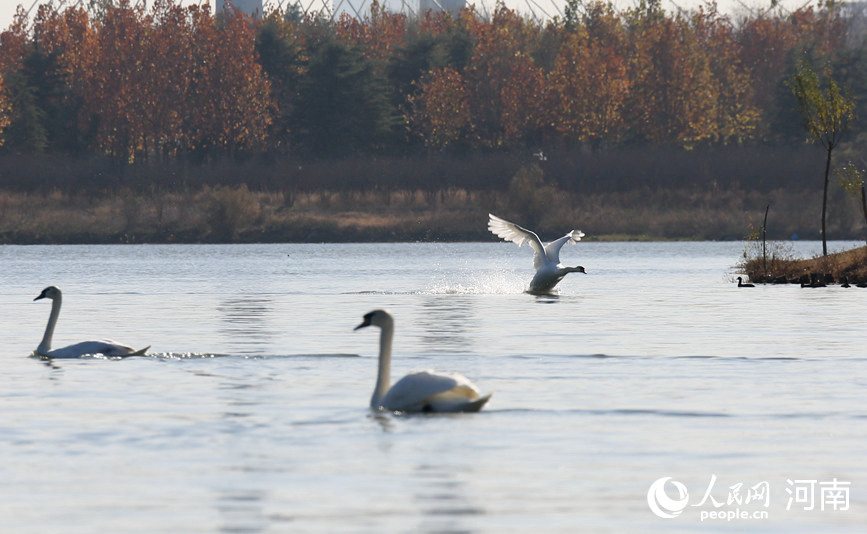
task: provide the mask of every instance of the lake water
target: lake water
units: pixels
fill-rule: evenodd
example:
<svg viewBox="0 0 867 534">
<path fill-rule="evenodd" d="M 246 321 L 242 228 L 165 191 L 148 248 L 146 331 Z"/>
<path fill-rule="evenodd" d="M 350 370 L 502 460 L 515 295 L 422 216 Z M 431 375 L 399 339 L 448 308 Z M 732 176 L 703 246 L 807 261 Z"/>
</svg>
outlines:
<svg viewBox="0 0 867 534">
<path fill-rule="evenodd" d="M 867 358 L 865 347 L 865 289 L 779 287 L 736 288 L 733 269 L 744 249 L 744 243 L 583 243 L 563 249 L 564 264 L 582 264 L 589 274 L 571 274 L 560 283 L 558 296 L 539 297 L 522 293 L 532 275 L 532 252 L 509 243 L 185 246 L 0 246 L 0 360 L 0 532 L 30 533 L 345 532 L 862 532 L 867 522 Z M 417 416 L 373 415 L 367 406 L 375 382 L 378 331 L 353 331 L 366 311 L 388 307 L 396 317 L 394 378 L 424 367 L 463 373 L 494 398 L 480 414 Z M 41 338 L 51 306 L 33 299 L 48 284 L 62 287 L 65 299 L 54 339 L 56 346 L 105 336 L 139 347 L 152 345 L 150 356 L 122 360 L 88 359 L 44 361 L 30 356 Z M 795 243 L 796 251 L 808 256 L 820 252 L 820 243 Z M 831 243 L 835 251 L 859 244 Z"/>
</svg>

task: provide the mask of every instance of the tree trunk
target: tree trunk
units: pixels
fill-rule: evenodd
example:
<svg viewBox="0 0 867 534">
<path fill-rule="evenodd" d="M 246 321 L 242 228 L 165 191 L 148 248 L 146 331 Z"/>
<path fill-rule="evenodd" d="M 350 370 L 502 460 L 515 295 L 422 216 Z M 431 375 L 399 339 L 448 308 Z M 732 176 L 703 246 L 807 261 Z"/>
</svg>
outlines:
<svg viewBox="0 0 867 534">
<path fill-rule="evenodd" d="M 862 209 L 864 216 L 865 220 L 865 224 L 867 224 L 867 194 L 865 194 L 865 186 L 862 182 L 861 191 L 861 199 Z"/>
<path fill-rule="evenodd" d="M 827 256 L 827 247 L 826 224 L 827 202 L 831 161 L 832 156 L 833 144 L 829 143 L 827 150 L 827 155 L 824 179 L 823 204 L 822 209 L 822 214 L 821 229 L 823 248 L 823 256 Z"/>
</svg>

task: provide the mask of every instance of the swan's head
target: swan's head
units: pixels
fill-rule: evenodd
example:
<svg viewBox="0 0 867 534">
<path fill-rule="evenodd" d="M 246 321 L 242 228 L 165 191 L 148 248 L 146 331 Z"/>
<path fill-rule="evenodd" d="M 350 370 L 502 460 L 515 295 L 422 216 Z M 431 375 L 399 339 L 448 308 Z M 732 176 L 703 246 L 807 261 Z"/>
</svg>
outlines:
<svg viewBox="0 0 867 534">
<path fill-rule="evenodd" d="M 55 286 L 49 286 L 44 289 L 34 300 L 39 300 L 44 298 L 48 298 L 52 300 L 59 298 L 62 296 L 61 290 Z"/>
<path fill-rule="evenodd" d="M 573 272 L 583 273 L 586 274 L 585 268 L 582 266 L 577 266 L 573 268 Z"/>
<path fill-rule="evenodd" d="M 382 328 L 386 326 L 393 325 L 393 317 L 387 310 L 377 309 L 365 314 L 363 318 L 363 322 L 353 330 L 357 330 L 372 325 Z"/>
</svg>

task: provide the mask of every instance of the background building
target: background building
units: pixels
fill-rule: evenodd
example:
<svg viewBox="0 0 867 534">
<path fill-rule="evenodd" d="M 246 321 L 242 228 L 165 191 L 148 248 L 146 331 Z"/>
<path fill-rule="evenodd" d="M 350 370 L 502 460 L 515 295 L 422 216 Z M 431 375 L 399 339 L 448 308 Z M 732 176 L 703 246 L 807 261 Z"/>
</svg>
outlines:
<svg viewBox="0 0 867 534">
<path fill-rule="evenodd" d="M 455 13 L 466 7 L 466 0 L 419 0 L 419 11 L 424 12 L 430 10 L 439 11 L 443 10 Z"/>
<path fill-rule="evenodd" d="M 263 13 L 263 0 L 216 0 L 217 6 L 217 13 L 227 9 L 233 8 L 237 9 L 243 13 L 255 18 L 261 18 Z"/>
</svg>

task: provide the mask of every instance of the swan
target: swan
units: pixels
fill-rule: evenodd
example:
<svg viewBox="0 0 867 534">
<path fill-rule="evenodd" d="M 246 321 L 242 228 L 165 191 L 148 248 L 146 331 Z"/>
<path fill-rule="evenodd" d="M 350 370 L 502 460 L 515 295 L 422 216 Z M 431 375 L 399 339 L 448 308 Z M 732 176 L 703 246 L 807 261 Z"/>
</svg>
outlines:
<svg viewBox="0 0 867 534">
<path fill-rule="evenodd" d="M 48 286 L 33 301 L 47 298 L 52 300 L 52 306 L 47 326 L 42 340 L 36 350 L 36 355 L 52 358 L 78 358 L 85 355 L 101 354 L 107 356 L 118 357 L 144 355 L 150 346 L 137 351 L 132 347 L 109 340 L 95 340 L 82 342 L 58 349 L 51 350 L 52 337 L 62 304 L 62 291 L 55 286 Z"/>
<path fill-rule="evenodd" d="M 743 277 L 737 277 L 738 283 L 738 287 L 755 287 L 754 284 L 750 283 L 743 283 L 742 278 Z"/>
<path fill-rule="evenodd" d="M 559 253 L 565 243 L 577 243 L 585 234 L 579 230 L 574 230 L 562 237 L 545 245 L 541 241 L 537 234 L 514 223 L 507 221 L 489 213 L 488 229 L 502 239 L 516 243 L 519 247 L 528 242 L 534 250 L 534 265 L 536 273 L 531 282 L 529 289 L 531 293 L 544 293 L 552 290 L 566 274 L 575 272 L 586 273 L 584 266 L 567 267 L 560 264 Z"/>
<path fill-rule="evenodd" d="M 429 370 L 408 374 L 390 387 L 390 376 L 391 353 L 394 330 L 394 318 L 387 310 L 377 309 L 364 315 L 363 321 L 354 331 L 372 325 L 381 328 L 380 339 L 379 366 L 376 384 L 370 403 L 371 409 L 407 412 L 478 412 L 490 398 L 491 394 L 482 397 L 475 385 L 462 375 L 438 373 Z"/>
</svg>

